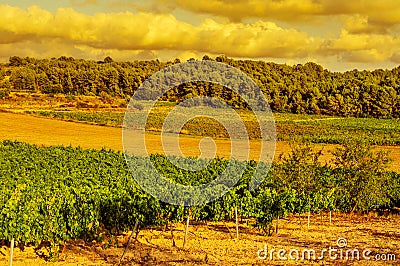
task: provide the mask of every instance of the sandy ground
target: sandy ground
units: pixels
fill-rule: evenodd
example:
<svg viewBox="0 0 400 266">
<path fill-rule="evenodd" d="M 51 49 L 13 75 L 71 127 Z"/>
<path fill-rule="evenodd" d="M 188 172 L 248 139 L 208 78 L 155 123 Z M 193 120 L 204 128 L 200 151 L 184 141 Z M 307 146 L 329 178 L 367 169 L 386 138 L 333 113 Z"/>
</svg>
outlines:
<svg viewBox="0 0 400 266">
<path fill-rule="evenodd" d="M 100 149 L 104 147 L 108 149 L 122 150 L 122 131 L 120 128 L 106 127 L 58 120 L 31 116 L 23 114 L 8 113 L 0 112 L 0 140 L 10 139 L 40 145 L 66 145 L 79 146 L 83 148 L 89 148 Z M 187 156 L 196 156 L 200 155 L 199 143 L 201 138 L 196 137 L 182 136 L 179 140 L 181 152 Z M 164 153 L 160 135 L 150 134 L 146 134 L 146 145 L 148 153 Z M 400 146 L 379 146 L 376 148 L 386 151 L 390 151 L 390 156 L 392 160 L 390 170 L 400 171 Z M 217 149 L 216 154 L 221 157 L 229 158 L 231 151 L 231 142 L 228 140 L 216 140 L 215 142 Z M 330 152 L 336 149 L 339 145 L 323 144 L 317 144 L 314 148 L 324 150 L 320 159 L 324 162 L 330 162 L 332 158 Z M 276 145 L 275 159 L 282 153 L 285 154 L 292 149 L 289 143 L 279 141 Z M 260 151 L 260 142 L 255 141 L 251 143 L 249 159 L 258 159 Z M 133 133 L 132 140 L 136 139 Z"/>
<path fill-rule="evenodd" d="M 359 215 L 353 216 L 333 213 L 331 226 L 328 213 L 312 215 L 309 229 L 306 216 L 292 216 L 279 220 L 279 231 L 271 236 L 262 235 L 259 229 L 249 226 L 245 222 L 241 222 L 239 228 L 239 239 L 236 239 L 235 223 L 229 222 L 190 223 L 187 245 L 183 248 L 184 228 L 184 223 L 175 224 L 166 230 L 162 227 L 145 229 L 140 231 L 136 242 L 132 243 L 121 264 L 126 265 L 400 265 L 400 230 L 398 226 L 400 219 L 398 215 L 393 216 Z M 13 266 L 30 265 L 115 265 L 119 262 L 130 233 L 119 236 L 115 247 L 103 248 L 103 243 L 85 243 L 81 241 L 72 241 L 66 244 L 57 262 L 53 263 L 47 262 L 34 253 L 33 248 L 27 248 L 22 252 L 19 248 L 15 249 Z M 327 252 L 324 258 L 310 260 L 305 252 L 305 260 L 302 259 L 304 249 L 311 249 L 315 250 L 317 258 L 321 256 L 322 250 L 330 247 L 338 251 L 333 251 L 331 260 Z M 277 252 L 281 248 L 288 252 L 292 249 L 299 251 L 299 260 L 293 260 L 285 261 L 279 260 Z M 0 262 L 6 263 L 9 258 L 9 248 L 4 246 L 0 250 Z M 347 251 L 357 249 L 360 253 L 360 260 L 354 257 Z M 338 238 L 347 240 L 347 246 L 340 248 L 337 244 Z M 268 250 L 268 256 L 264 259 L 264 253 L 260 252 L 260 259 L 257 252 L 267 246 Z M 368 260 L 363 259 L 362 252 L 367 249 L 371 250 Z M 276 250 L 272 254 L 273 260 L 269 259 L 272 249 Z M 342 249 L 342 259 L 339 258 Z M 377 262 L 377 255 L 381 260 Z"/>
</svg>

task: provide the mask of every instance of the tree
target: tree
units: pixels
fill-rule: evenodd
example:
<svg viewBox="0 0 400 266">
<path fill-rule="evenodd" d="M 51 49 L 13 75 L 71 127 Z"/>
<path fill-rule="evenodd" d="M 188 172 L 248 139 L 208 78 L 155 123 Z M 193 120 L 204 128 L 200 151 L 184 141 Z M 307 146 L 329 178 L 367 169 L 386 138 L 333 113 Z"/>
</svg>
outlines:
<svg viewBox="0 0 400 266">
<path fill-rule="evenodd" d="M 103 62 L 104 60 L 104 63 L 111 63 L 115 61 L 109 56 L 105 57 L 107 58 L 104 58 Z"/>
<path fill-rule="evenodd" d="M 9 65 L 15 67 L 23 66 L 25 64 L 25 60 L 22 58 L 17 56 L 13 56 L 9 58 Z"/>
<path fill-rule="evenodd" d="M 19 68 L 15 70 L 14 70 L 11 75 L 10 80 L 15 90 L 30 90 L 32 91 L 35 90 L 35 75 L 36 75 L 34 71 L 28 68 Z"/>
<path fill-rule="evenodd" d="M 375 208 L 389 204 L 390 199 L 385 186 L 388 177 L 386 173 L 386 167 L 390 161 L 387 152 L 379 151 L 374 153 L 370 144 L 368 141 L 351 139 L 341 148 L 339 148 L 333 153 L 335 157 L 334 163 L 336 173 L 341 180 L 341 190 L 344 195 L 344 201 L 343 206 L 349 206 L 351 212 L 356 210 L 367 211 L 371 210 Z"/>
<path fill-rule="evenodd" d="M 313 207 L 318 207 L 313 205 L 313 197 L 318 193 L 320 193 L 323 185 L 320 181 L 322 167 L 319 161 L 321 151 L 314 152 L 310 144 L 295 146 L 287 156 L 280 156 L 281 163 L 272 169 L 273 178 L 276 190 L 285 193 L 295 190 L 299 201 L 297 208 L 298 213 L 299 212 L 311 211 Z"/>
</svg>

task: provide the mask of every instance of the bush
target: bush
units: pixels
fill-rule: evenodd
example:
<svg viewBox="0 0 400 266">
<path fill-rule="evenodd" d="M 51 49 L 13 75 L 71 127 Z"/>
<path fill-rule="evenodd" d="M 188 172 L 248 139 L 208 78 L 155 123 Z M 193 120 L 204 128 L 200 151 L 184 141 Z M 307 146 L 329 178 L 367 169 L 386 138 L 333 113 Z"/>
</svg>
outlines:
<svg viewBox="0 0 400 266">
<path fill-rule="evenodd" d="M 390 161 L 387 152 L 381 151 L 374 153 L 372 147 L 369 142 L 362 140 L 353 140 L 348 141 L 342 148 L 339 148 L 333 153 L 336 157 L 334 161 L 335 168 L 335 172 L 339 180 L 339 186 L 343 196 L 341 209 L 352 212 L 356 210 L 365 211 L 389 205 L 390 199 L 386 186 L 389 176 L 386 169 Z"/>
<path fill-rule="evenodd" d="M 8 89 L 0 89 L 0 99 L 2 99 L 9 96 L 10 94 L 10 90 Z"/>
<path fill-rule="evenodd" d="M 71 94 L 67 94 L 65 97 L 66 99 L 71 101 L 74 100 L 75 100 L 75 96 Z"/>
<path fill-rule="evenodd" d="M 106 92 L 105 91 L 101 91 L 99 95 L 100 98 L 102 102 L 106 103 L 110 103 L 109 104 L 113 102 L 113 100 L 111 96 Z"/>
</svg>

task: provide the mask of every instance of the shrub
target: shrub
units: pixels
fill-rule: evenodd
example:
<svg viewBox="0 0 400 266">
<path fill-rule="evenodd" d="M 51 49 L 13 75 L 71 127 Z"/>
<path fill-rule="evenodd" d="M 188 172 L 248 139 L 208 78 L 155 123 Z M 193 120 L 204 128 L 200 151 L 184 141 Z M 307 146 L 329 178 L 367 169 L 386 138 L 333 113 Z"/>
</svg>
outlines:
<svg viewBox="0 0 400 266">
<path fill-rule="evenodd" d="M 352 212 L 356 210 L 367 211 L 390 204 L 390 197 L 385 186 L 389 177 L 386 170 L 387 166 L 390 161 L 387 152 L 380 151 L 374 152 L 369 142 L 362 140 L 353 140 L 347 142 L 342 148 L 338 148 L 334 153 L 335 157 L 334 164 L 336 173 L 339 179 L 339 185 L 344 197 L 342 207 L 346 206 L 344 210 Z"/>
<path fill-rule="evenodd" d="M 0 99 L 2 99 L 10 95 L 10 90 L 8 89 L 0 89 Z"/>
<path fill-rule="evenodd" d="M 112 97 L 106 92 L 105 91 L 101 91 L 99 95 L 100 98 L 102 102 L 107 103 L 112 103 L 113 101 Z"/>
</svg>

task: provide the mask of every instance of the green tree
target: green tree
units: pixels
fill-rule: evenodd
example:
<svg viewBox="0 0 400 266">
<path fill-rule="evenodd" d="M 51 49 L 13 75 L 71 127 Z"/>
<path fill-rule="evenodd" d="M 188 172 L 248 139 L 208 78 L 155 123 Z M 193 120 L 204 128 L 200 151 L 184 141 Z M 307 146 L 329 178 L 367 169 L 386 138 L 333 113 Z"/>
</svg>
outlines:
<svg viewBox="0 0 400 266">
<path fill-rule="evenodd" d="M 385 187 L 387 177 L 386 170 L 387 166 L 390 161 L 387 153 L 382 151 L 374 152 L 369 142 L 363 140 L 353 139 L 347 142 L 343 147 L 339 148 L 333 153 L 335 157 L 334 163 L 335 167 L 335 172 L 341 181 L 341 190 L 344 195 L 344 203 L 342 207 L 346 208 L 349 207 L 348 211 L 353 211 L 358 210 L 367 211 L 389 204 L 390 200 Z"/>
<path fill-rule="evenodd" d="M 35 83 L 35 79 L 36 73 L 32 70 L 28 68 L 18 68 L 14 70 L 13 70 L 11 74 L 10 81 L 12 85 L 15 90 L 31 90 L 31 91 L 35 90 L 36 85 Z"/>
</svg>

